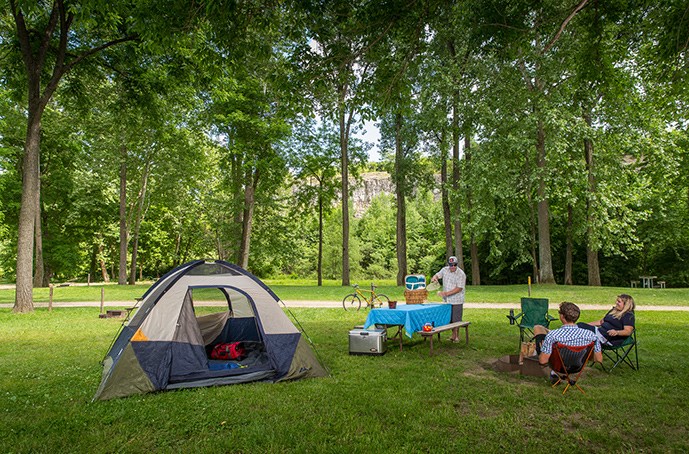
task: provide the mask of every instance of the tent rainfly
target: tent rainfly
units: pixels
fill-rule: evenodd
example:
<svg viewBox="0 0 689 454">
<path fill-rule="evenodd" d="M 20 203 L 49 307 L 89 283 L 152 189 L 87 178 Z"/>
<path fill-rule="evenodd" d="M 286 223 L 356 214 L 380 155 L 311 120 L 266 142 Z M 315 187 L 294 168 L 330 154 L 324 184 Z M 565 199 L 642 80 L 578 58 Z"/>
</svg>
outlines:
<svg viewBox="0 0 689 454">
<path fill-rule="evenodd" d="M 222 261 L 193 261 L 172 270 L 149 288 L 142 299 L 140 308 L 122 330 L 104 359 L 102 380 L 93 400 L 102 400 L 162 390 L 232 384 L 256 381 L 275 382 L 328 375 L 302 334 L 287 317 L 279 305 L 279 298 L 255 276 L 238 266 Z M 227 310 L 197 317 L 194 310 L 193 299 L 205 298 L 214 293 L 227 303 Z M 243 355 L 234 359 L 212 359 L 213 347 L 239 342 Z"/>
</svg>

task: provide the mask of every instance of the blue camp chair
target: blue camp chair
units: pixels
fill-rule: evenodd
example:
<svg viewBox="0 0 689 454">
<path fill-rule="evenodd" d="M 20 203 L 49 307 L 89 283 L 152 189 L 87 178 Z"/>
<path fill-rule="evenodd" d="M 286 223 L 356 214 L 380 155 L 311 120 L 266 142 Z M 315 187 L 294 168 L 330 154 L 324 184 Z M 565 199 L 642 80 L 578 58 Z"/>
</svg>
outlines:
<svg viewBox="0 0 689 454">
<path fill-rule="evenodd" d="M 510 320 L 510 324 L 518 324 L 520 331 L 520 343 L 530 341 L 534 336 L 533 331 L 534 325 L 541 325 L 548 328 L 551 321 L 557 319 L 548 314 L 548 298 L 521 298 L 521 312 L 514 316 L 513 311 L 506 317 Z"/>
<path fill-rule="evenodd" d="M 609 370 L 605 368 L 605 364 L 601 364 L 604 370 L 610 372 L 614 369 L 621 363 L 625 363 L 634 370 L 638 371 L 639 367 L 637 345 L 636 329 L 635 328 L 631 335 L 624 340 L 624 342 L 618 345 L 610 345 L 602 344 L 602 350 L 604 355 L 614 363 Z M 631 354 L 632 350 L 634 354 L 632 359 Z"/>
</svg>

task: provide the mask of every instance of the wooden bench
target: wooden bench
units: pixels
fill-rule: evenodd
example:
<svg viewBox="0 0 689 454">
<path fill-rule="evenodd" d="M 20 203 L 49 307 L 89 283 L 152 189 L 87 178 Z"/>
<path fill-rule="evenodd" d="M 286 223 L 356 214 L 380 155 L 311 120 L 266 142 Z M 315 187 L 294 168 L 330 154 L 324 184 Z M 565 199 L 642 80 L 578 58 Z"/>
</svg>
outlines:
<svg viewBox="0 0 689 454">
<path fill-rule="evenodd" d="M 468 328 L 471 322 L 465 321 L 460 321 L 447 324 L 442 326 L 436 327 L 429 331 L 416 331 L 425 339 L 430 339 L 430 356 L 434 355 L 433 354 L 433 337 L 436 333 L 438 336 L 438 340 L 440 340 L 440 332 L 451 330 L 455 328 L 465 328 L 465 334 L 466 344 L 468 345 L 469 341 L 469 337 Z"/>
<path fill-rule="evenodd" d="M 99 314 L 99 318 L 124 318 L 129 314 L 124 310 L 108 310 L 106 311 L 108 312 Z"/>
</svg>

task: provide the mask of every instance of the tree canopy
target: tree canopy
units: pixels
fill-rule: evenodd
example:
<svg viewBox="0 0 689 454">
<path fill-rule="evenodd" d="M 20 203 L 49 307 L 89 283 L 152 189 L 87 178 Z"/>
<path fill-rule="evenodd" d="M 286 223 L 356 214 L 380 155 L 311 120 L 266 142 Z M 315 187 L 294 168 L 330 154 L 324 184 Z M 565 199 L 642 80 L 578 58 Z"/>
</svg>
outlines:
<svg viewBox="0 0 689 454">
<path fill-rule="evenodd" d="M 40 2 L 3 0 L 0 11 L 0 278 L 17 281 L 16 311 L 32 310 L 31 287 L 58 280 L 154 278 L 190 258 L 215 257 L 236 262 L 258 274 L 340 279 L 345 286 L 352 278 L 402 278 L 407 273 L 433 273 L 450 253 L 458 256 L 473 284 L 523 281 L 529 275 L 538 282 L 620 286 L 646 273 L 660 276 L 672 286 L 689 285 L 689 182 L 687 60 L 689 4 L 681 1 L 653 2 L 583 0 L 534 2 L 493 0 L 389 2 L 325 1 L 101 2 L 96 0 Z M 364 121 L 378 122 L 382 163 L 365 163 L 366 144 L 357 136 Z M 358 199 L 367 167 L 388 170 L 390 178 L 363 207 Z"/>
</svg>

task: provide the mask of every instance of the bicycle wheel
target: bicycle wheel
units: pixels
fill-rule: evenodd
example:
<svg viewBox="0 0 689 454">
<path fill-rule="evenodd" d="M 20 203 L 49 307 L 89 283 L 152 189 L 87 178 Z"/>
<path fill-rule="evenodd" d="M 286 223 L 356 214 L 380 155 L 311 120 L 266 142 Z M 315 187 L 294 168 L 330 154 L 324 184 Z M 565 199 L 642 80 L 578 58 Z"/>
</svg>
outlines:
<svg viewBox="0 0 689 454">
<path fill-rule="evenodd" d="M 358 311 L 361 305 L 361 301 L 358 295 L 354 294 L 349 294 L 344 298 L 342 303 L 344 310 L 354 310 Z"/>
<path fill-rule="evenodd" d="M 386 295 L 382 294 L 376 294 L 376 297 L 372 300 L 373 306 L 374 307 L 387 307 L 388 305 L 389 299 Z"/>
</svg>

